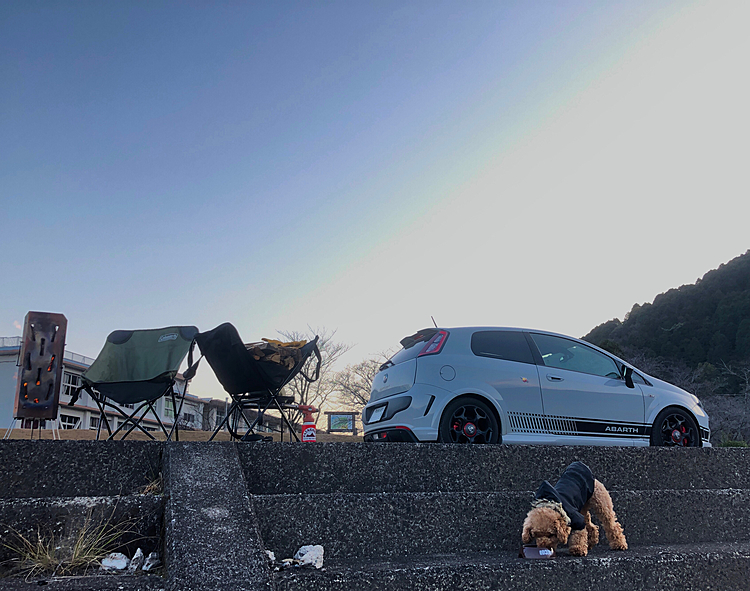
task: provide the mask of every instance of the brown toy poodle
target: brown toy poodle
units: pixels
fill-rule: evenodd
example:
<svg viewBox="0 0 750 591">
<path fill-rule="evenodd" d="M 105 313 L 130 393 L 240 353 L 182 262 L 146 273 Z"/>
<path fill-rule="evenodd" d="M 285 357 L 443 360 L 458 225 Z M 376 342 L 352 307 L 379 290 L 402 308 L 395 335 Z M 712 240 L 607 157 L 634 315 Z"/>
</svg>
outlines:
<svg viewBox="0 0 750 591">
<path fill-rule="evenodd" d="M 569 553 L 576 556 L 586 556 L 589 550 L 599 542 L 599 529 L 591 521 L 590 511 L 594 512 L 603 525 L 610 548 L 616 550 L 626 550 L 628 546 L 621 526 L 614 511 L 610 495 L 602 483 L 594 478 L 590 469 L 583 462 L 574 462 L 565 471 L 554 488 L 546 480 L 541 484 L 523 525 L 522 542 L 528 544 L 534 539 L 538 548 L 556 549 L 558 545 L 568 543 Z"/>
</svg>

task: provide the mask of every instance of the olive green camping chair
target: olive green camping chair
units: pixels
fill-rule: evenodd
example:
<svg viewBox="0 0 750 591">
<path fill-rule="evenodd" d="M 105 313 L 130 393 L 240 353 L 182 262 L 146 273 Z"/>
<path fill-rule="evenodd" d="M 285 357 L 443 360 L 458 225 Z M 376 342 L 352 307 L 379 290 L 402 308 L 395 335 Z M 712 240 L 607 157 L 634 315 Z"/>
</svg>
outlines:
<svg viewBox="0 0 750 591">
<path fill-rule="evenodd" d="M 150 438 L 155 439 L 142 425 L 149 410 L 167 439 L 171 439 L 173 433 L 178 441 L 177 421 L 184 399 L 184 391 L 178 408 L 175 393 L 175 382 L 180 365 L 187 355 L 191 366 L 194 343 L 194 338 L 199 329 L 193 326 L 175 326 L 160 329 L 115 331 L 108 336 L 103 348 L 94 362 L 82 376 L 82 385 L 75 390 L 69 405 L 75 404 L 82 389 L 86 391 L 98 406 L 100 413 L 97 435 L 99 439 L 103 423 L 111 440 L 128 426 L 122 438 L 127 437 L 136 427 Z M 167 430 L 154 405 L 163 396 L 170 396 L 174 413 L 172 427 Z M 126 419 L 113 431 L 106 412 L 108 407 Z M 135 409 L 129 415 L 122 409 L 124 405 Z"/>
</svg>

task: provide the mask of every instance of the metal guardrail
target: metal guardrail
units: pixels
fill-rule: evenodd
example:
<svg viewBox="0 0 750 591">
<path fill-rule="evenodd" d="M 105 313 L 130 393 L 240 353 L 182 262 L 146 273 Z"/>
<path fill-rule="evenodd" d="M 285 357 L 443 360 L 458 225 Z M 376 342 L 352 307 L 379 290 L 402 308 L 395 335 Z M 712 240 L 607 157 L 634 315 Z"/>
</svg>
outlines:
<svg viewBox="0 0 750 591">
<path fill-rule="evenodd" d="M 15 337 L 0 337 L 0 348 L 12 348 L 21 346 L 22 337 L 19 336 Z"/>
<path fill-rule="evenodd" d="M 96 359 L 69 351 L 64 351 L 64 359 L 83 365 L 90 366 Z M 22 344 L 22 337 L 18 336 L 14 337 L 0 337 L 0 348 L 20 348 Z"/>
<path fill-rule="evenodd" d="M 82 355 L 68 351 L 65 351 L 64 355 L 64 359 L 70 360 L 71 361 L 89 366 L 95 361 L 95 359 Z"/>
</svg>

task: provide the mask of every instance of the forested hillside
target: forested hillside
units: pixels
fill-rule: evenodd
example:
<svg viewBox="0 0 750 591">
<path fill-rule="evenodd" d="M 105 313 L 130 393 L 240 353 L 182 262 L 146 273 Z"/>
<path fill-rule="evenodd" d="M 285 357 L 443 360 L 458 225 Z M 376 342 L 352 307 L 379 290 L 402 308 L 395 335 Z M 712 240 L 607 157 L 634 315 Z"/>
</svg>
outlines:
<svg viewBox="0 0 750 591">
<path fill-rule="evenodd" d="M 693 368 L 707 362 L 713 365 L 750 362 L 750 250 L 744 254 L 707 273 L 695 283 L 671 290 L 657 296 L 653 303 L 635 304 L 624 320 L 613 319 L 595 328 L 583 339 L 608 349 L 637 349 L 647 356 L 682 362 Z"/>
<path fill-rule="evenodd" d="M 652 304 L 634 305 L 623 321 L 614 319 L 596 327 L 583 338 L 629 361 L 650 375 L 666 380 L 701 397 L 710 416 L 713 444 L 743 444 L 750 439 L 750 250 L 744 254 L 707 273 L 693 285 L 685 285 L 657 296 Z"/>
</svg>

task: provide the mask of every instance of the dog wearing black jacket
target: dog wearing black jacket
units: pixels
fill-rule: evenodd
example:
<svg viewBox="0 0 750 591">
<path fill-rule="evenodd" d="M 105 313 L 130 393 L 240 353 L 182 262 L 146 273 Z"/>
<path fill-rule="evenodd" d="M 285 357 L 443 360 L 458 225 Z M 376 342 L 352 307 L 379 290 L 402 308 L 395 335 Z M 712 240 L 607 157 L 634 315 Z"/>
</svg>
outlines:
<svg viewBox="0 0 750 591">
<path fill-rule="evenodd" d="M 610 495 L 601 482 L 595 479 L 590 469 L 582 462 L 576 461 L 567 468 L 554 487 L 546 480 L 539 487 L 523 525 L 522 542 L 528 544 L 534 539 L 538 548 L 556 549 L 559 544 L 568 544 L 569 553 L 576 556 L 584 556 L 599 542 L 599 528 L 591 522 L 590 511 L 593 511 L 602 524 L 611 550 L 627 550 L 627 544 L 622 527 L 617 520 Z"/>
</svg>

